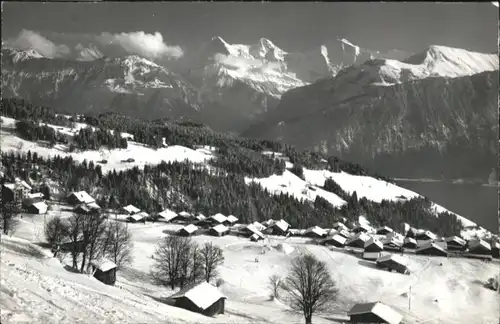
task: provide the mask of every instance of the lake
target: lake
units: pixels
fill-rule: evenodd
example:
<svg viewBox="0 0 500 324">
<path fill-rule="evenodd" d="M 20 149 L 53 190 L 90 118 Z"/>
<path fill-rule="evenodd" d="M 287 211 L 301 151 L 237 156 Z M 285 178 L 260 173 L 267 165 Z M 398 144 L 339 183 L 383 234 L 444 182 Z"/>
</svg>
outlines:
<svg viewBox="0 0 500 324">
<path fill-rule="evenodd" d="M 498 194 L 497 187 L 491 186 L 484 186 L 476 184 L 456 184 L 437 181 L 428 181 L 430 182 L 397 179 L 396 183 L 403 187 L 428 197 L 429 199 L 458 214 L 467 218 L 494 233 L 498 233 L 499 228 L 498 219 Z"/>
</svg>

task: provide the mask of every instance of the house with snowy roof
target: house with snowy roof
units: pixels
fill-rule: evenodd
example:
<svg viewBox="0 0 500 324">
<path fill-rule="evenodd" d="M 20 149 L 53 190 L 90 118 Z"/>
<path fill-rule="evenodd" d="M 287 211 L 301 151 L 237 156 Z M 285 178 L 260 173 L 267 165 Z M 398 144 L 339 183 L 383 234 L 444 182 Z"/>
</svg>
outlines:
<svg viewBox="0 0 500 324">
<path fill-rule="evenodd" d="M 399 255 L 395 254 L 385 254 L 387 255 L 380 256 L 376 261 L 376 265 L 377 267 L 382 269 L 386 269 L 390 271 L 394 271 L 398 272 L 402 274 L 406 274 L 410 272 L 409 271 L 406 265 L 406 261 Z"/>
<path fill-rule="evenodd" d="M 345 244 L 345 246 L 364 249 L 365 243 L 371 238 L 366 233 L 362 232 L 360 232 L 353 237 L 349 239 L 348 240 Z"/>
<path fill-rule="evenodd" d="M 116 277 L 117 265 L 113 262 L 105 258 L 96 260 L 92 260 L 90 263 L 92 267 L 93 276 L 100 281 L 108 285 L 114 285 L 116 281 Z"/>
<path fill-rule="evenodd" d="M 223 236 L 228 234 L 229 232 L 229 228 L 221 224 L 220 224 L 210 228 L 209 233 L 210 235 L 217 236 Z"/>
<path fill-rule="evenodd" d="M 326 237 L 327 233 L 327 231 L 318 226 L 312 226 L 314 227 L 310 227 L 305 231 L 304 236 L 312 238 L 321 238 Z"/>
<path fill-rule="evenodd" d="M 182 228 L 178 231 L 178 235 L 183 236 L 190 236 L 195 235 L 199 228 L 195 225 L 194 224 L 190 224 Z"/>
<path fill-rule="evenodd" d="M 383 251 L 384 248 L 382 242 L 377 239 L 373 237 L 372 236 L 369 240 L 364 243 L 364 251 L 367 252 L 379 252 Z"/>
<path fill-rule="evenodd" d="M 338 234 L 336 234 L 334 235 L 326 238 L 322 243 L 325 245 L 332 245 L 338 247 L 344 247 L 345 244 L 347 240 L 346 238 Z"/>
<path fill-rule="evenodd" d="M 290 224 L 283 220 L 279 220 L 279 221 L 274 222 L 268 227 L 267 227 L 265 231 L 270 234 L 275 235 L 286 235 L 288 232 L 290 228 Z"/>
<path fill-rule="evenodd" d="M 203 282 L 191 284 L 182 289 L 168 298 L 174 302 L 174 306 L 202 314 L 208 316 L 213 316 L 217 314 L 224 314 L 225 303 L 226 297 L 214 286 L 204 281 Z"/>
<path fill-rule="evenodd" d="M 90 196 L 87 192 L 83 191 L 77 191 L 79 192 L 74 192 L 70 193 L 67 197 L 67 202 L 72 205 L 87 204 L 89 204 L 95 202 L 95 199 Z"/>
<path fill-rule="evenodd" d="M 487 242 L 485 240 L 479 239 L 473 239 L 468 242 L 467 246 L 467 250 L 468 254 L 487 256 L 491 257 L 492 256 L 491 245 Z"/>
<path fill-rule="evenodd" d="M 130 204 L 126 206 L 121 208 L 122 209 L 120 210 L 126 214 L 131 215 L 139 213 L 141 210 L 138 208 Z"/>
<path fill-rule="evenodd" d="M 423 231 L 417 231 L 417 233 L 415 235 L 415 239 L 418 241 L 427 241 L 436 240 L 437 238 L 437 236 L 433 233 L 430 231 L 427 230 Z"/>
<path fill-rule="evenodd" d="M 340 229 L 348 230 L 348 228 L 344 223 L 340 222 L 335 222 L 332 227 L 334 229 L 338 231 L 342 230 Z"/>
<path fill-rule="evenodd" d="M 418 247 L 417 241 L 413 238 L 409 237 L 405 237 L 404 239 L 403 246 L 404 249 L 417 249 Z"/>
<path fill-rule="evenodd" d="M 450 236 L 445 239 L 446 245 L 447 245 L 447 249 L 451 251 L 464 251 L 466 248 L 467 242 L 463 239 L 457 236 Z"/>
<path fill-rule="evenodd" d="M 248 235 L 252 236 L 255 235 L 263 239 L 265 238 L 264 234 L 259 230 L 256 228 L 255 224 L 250 224 L 241 229 L 240 232 L 244 234 L 244 235 Z"/>
<path fill-rule="evenodd" d="M 128 216 L 126 219 L 126 221 L 132 223 L 145 222 L 148 217 L 149 217 L 149 214 L 145 212 L 141 212 L 136 214 Z"/>
<path fill-rule="evenodd" d="M 431 241 L 428 242 L 422 245 L 419 245 L 419 247 L 416 251 L 416 254 L 424 255 L 439 256 L 447 256 L 448 254 L 445 248 Z"/>
<path fill-rule="evenodd" d="M 173 211 L 169 209 L 167 209 L 157 214 L 158 218 L 158 219 L 162 219 L 167 222 L 170 222 L 174 220 L 178 215 Z"/>
<path fill-rule="evenodd" d="M 4 183 L 2 187 L 2 196 L 5 201 L 11 201 L 17 199 L 20 201 L 24 200 L 31 191 L 32 187 L 25 181 L 18 178 L 17 177 L 13 183 Z"/>
<path fill-rule="evenodd" d="M 399 324 L 403 321 L 403 316 L 390 307 L 380 302 L 375 302 L 369 303 L 356 304 L 349 310 L 348 315 L 351 323 L 378 323 Z"/>
<path fill-rule="evenodd" d="M 37 214 L 46 214 L 48 210 L 48 206 L 45 202 L 41 201 L 37 201 L 39 202 L 35 202 L 29 205 L 27 208 L 28 213 Z"/>
<path fill-rule="evenodd" d="M 226 222 L 225 220 L 224 225 L 229 226 L 231 226 L 235 224 L 238 220 L 238 218 L 233 215 L 229 215 L 228 217 L 227 215 Z"/>
</svg>

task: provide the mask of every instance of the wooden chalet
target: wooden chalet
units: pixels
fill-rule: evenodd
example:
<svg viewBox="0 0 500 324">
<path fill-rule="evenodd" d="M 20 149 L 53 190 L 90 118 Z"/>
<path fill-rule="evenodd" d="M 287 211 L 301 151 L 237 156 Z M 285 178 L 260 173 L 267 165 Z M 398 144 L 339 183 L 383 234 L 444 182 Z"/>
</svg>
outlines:
<svg viewBox="0 0 500 324">
<path fill-rule="evenodd" d="M 41 201 L 42 202 L 37 202 L 33 203 L 27 207 L 28 214 L 29 213 L 34 214 L 46 214 L 48 209 L 48 205 L 45 202 Z"/>
<path fill-rule="evenodd" d="M 350 319 L 349 323 L 378 323 L 399 324 L 403 321 L 403 316 L 394 310 L 390 307 L 380 302 L 357 304 L 352 307 L 347 314 Z"/>
<path fill-rule="evenodd" d="M 126 206 L 121 208 L 120 210 L 124 213 L 128 215 L 133 215 L 139 213 L 141 210 L 138 208 L 130 204 Z"/>
<path fill-rule="evenodd" d="M 359 224 L 359 225 L 353 228 L 351 232 L 355 233 L 359 233 L 362 232 L 367 233 L 371 231 L 371 229 L 368 225 L 364 224 Z"/>
<path fill-rule="evenodd" d="M 445 240 L 447 248 L 447 250 L 452 251 L 465 251 L 467 243 L 466 241 L 459 237 L 455 236 L 450 236 L 452 237 L 447 237 Z"/>
<path fill-rule="evenodd" d="M 467 253 L 472 255 L 487 256 L 491 257 L 492 256 L 492 252 L 491 245 L 487 242 L 481 239 L 477 240 L 472 240 L 468 242 L 468 244 Z"/>
<path fill-rule="evenodd" d="M 229 232 L 229 228 L 221 224 L 220 224 L 210 228 L 209 233 L 210 235 L 217 236 L 223 236 L 228 234 Z"/>
<path fill-rule="evenodd" d="M 91 214 L 99 213 L 101 207 L 94 202 L 93 203 L 85 204 L 80 204 L 74 207 L 73 210 L 75 213 L 88 215 Z"/>
<path fill-rule="evenodd" d="M 175 306 L 182 308 L 208 316 L 212 316 L 218 314 L 224 314 L 225 303 L 226 297 L 214 286 L 204 281 L 202 282 L 189 285 L 168 298 L 173 301 Z"/>
<path fill-rule="evenodd" d="M 251 237 L 255 235 L 261 239 L 264 239 L 265 237 L 263 233 L 259 230 L 257 228 L 255 224 L 250 224 L 241 229 L 240 231 L 243 235 L 247 235 Z"/>
<path fill-rule="evenodd" d="M 408 249 L 417 249 L 418 247 L 417 242 L 414 238 L 406 237 L 405 238 L 403 244 L 403 248 Z"/>
<path fill-rule="evenodd" d="M 445 258 L 448 254 L 445 248 L 433 242 L 429 242 L 421 246 L 416 250 L 416 254 L 424 255 L 437 256 L 445 256 Z"/>
<path fill-rule="evenodd" d="M 257 234 L 252 234 L 250 238 L 251 241 L 256 242 L 264 239 L 264 237 Z"/>
<path fill-rule="evenodd" d="M 193 224 L 190 224 L 180 229 L 177 233 L 181 236 L 190 236 L 195 235 L 198 230 L 198 228 L 197 226 Z"/>
<path fill-rule="evenodd" d="M 344 247 L 345 244 L 347 240 L 346 238 L 338 234 L 337 234 L 330 237 L 327 237 L 323 242 L 324 245 L 332 245 L 338 247 Z"/>
<path fill-rule="evenodd" d="M 427 241 L 436 240 L 437 238 L 437 236 L 433 233 L 427 230 L 425 231 L 421 231 L 416 233 L 415 235 L 415 239 L 418 241 Z"/>
<path fill-rule="evenodd" d="M 174 211 L 167 209 L 157 214 L 158 218 L 158 219 L 162 219 L 167 222 L 170 222 L 175 220 L 175 219 L 178 215 Z"/>
<path fill-rule="evenodd" d="M 287 222 L 283 220 L 278 220 L 280 221 L 272 222 L 272 223 L 265 231 L 266 233 L 274 235 L 285 235 L 289 232 L 290 226 Z"/>
<path fill-rule="evenodd" d="M 95 199 L 90 196 L 87 192 L 83 191 L 77 191 L 79 192 L 74 192 L 70 193 L 67 197 L 67 202 L 72 205 L 88 204 L 96 202 L 95 201 Z"/>
<path fill-rule="evenodd" d="M 393 270 L 402 274 L 408 274 L 409 272 L 408 268 L 407 268 L 405 260 L 399 255 L 393 254 L 388 254 L 380 257 L 376 260 L 376 264 L 378 268 L 386 269 L 390 271 L 394 271 Z"/>
<path fill-rule="evenodd" d="M 127 222 L 134 223 L 145 222 L 147 217 L 149 216 L 149 214 L 145 212 L 141 212 L 136 214 L 128 216 L 126 219 Z"/>
<path fill-rule="evenodd" d="M 108 285 L 114 285 L 116 281 L 116 275 L 117 267 L 115 263 L 107 259 L 104 258 L 99 260 L 94 260 L 90 262 L 93 270 L 93 276 L 100 281 Z"/>
<path fill-rule="evenodd" d="M 368 235 L 363 232 L 360 232 L 350 239 L 345 243 L 345 246 L 356 248 L 364 249 L 365 244 L 370 238 Z"/>
<path fill-rule="evenodd" d="M 348 227 L 343 223 L 341 222 L 337 222 L 333 224 L 332 228 L 338 231 L 343 230 L 344 230 L 348 231 Z"/>
<path fill-rule="evenodd" d="M 322 238 L 326 237 L 327 233 L 327 231 L 317 226 L 314 226 L 307 229 L 306 230 L 304 234 L 305 237 L 316 238 Z"/>
<path fill-rule="evenodd" d="M 14 183 L 4 183 L 2 186 L 2 198 L 6 201 L 18 200 L 22 202 L 30 193 L 33 188 L 23 180 L 16 178 Z"/>
<path fill-rule="evenodd" d="M 231 226 L 237 223 L 238 221 L 238 217 L 237 219 L 234 215 L 231 215 L 227 216 L 227 217 L 223 224 L 227 226 Z"/>
<path fill-rule="evenodd" d="M 367 252 L 379 252 L 383 251 L 384 247 L 382 243 L 382 242 L 377 239 L 372 237 L 367 241 L 364 244 L 364 251 Z"/>
</svg>

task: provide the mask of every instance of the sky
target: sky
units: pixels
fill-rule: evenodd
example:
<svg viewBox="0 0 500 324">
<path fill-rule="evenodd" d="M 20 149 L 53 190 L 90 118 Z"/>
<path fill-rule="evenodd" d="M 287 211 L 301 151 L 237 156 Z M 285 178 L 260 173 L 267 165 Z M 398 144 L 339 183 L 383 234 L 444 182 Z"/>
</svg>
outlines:
<svg viewBox="0 0 500 324">
<path fill-rule="evenodd" d="M 253 44 L 263 36 L 287 51 L 301 51 L 316 48 L 322 44 L 334 41 L 338 37 L 343 37 L 362 47 L 382 51 L 397 49 L 414 53 L 422 51 L 430 45 L 440 45 L 463 48 L 480 52 L 495 52 L 498 48 L 498 9 L 489 2 L 449 3 L 413 2 L 404 3 L 314 2 L 267 3 L 261 2 L 246 3 L 230 2 L 181 2 L 61 3 L 26 3 L 4 2 L 2 16 L 2 40 L 20 47 L 36 44 L 55 57 L 88 43 L 108 44 L 130 53 L 178 57 L 195 50 L 215 36 L 220 36 L 229 43 Z"/>
</svg>

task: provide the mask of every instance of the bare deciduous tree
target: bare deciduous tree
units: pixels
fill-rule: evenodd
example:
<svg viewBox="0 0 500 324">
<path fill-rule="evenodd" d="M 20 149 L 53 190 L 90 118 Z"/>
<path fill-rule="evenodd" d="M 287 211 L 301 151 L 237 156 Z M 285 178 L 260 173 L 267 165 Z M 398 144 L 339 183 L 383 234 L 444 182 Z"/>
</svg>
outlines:
<svg viewBox="0 0 500 324">
<path fill-rule="evenodd" d="M 44 226 L 44 231 L 45 237 L 47 241 L 51 246 L 55 246 L 61 243 L 63 239 L 69 236 L 69 226 L 68 222 L 64 220 L 59 216 L 55 216 L 50 219 Z"/>
<path fill-rule="evenodd" d="M 92 213 L 92 214 L 81 217 L 82 225 L 81 227 L 83 236 L 83 253 L 81 267 L 80 271 L 84 272 L 86 265 L 87 267 L 87 271 L 90 266 L 90 260 L 92 260 L 102 252 L 102 241 L 103 235 L 106 229 L 106 225 L 104 217 L 98 213 Z"/>
<path fill-rule="evenodd" d="M 315 312 L 325 310 L 328 303 L 334 301 L 338 293 L 335 283 L 331 277 L 326 264 L 318 259 L 314 256 L 309 254 L 305 254 L 297 257 L 292 262 L 291 267 L 288 275 L 285 280 L 284 288 L 288 295 L 288 302 L 291 308 L 302 313 L 304 316 L 306 324 L 312 324 L 312 316 Z"/>
<path fill-rule="evenodd" d="M 81 251 L 81 246 L 80 242 L 82 241 L 82 219 L 84 215 L 74 213 L 71 217 L 68 218 L 68 231 L 69 245 L 70 243 L 69 249 L 72 259 L 72 265 L 74 269 L 77 269 L 77 265 L 78 257 Z"/>
<path fill-rule="evenodd" d="M 187 262 L 186 259 L 189 259 L 193 244 L 191 239 L 187 237 L 167 236 L 159 243 L 156 249 L 154 258 L 156 262 L 153 266 L 151 273 L 154 279 L 160 284 L 169 286 L 173 289 L 184 281 L 187 274 L 182 271 L 186 269 Z"/>
<path fill-rule="evenodd" d="M 224 261 L 223 253 L 221 248 L 215 245 L 210 242 L 204 244 L 200 251 L 202 265 L 204 272 L 205 281 L 208 282 L 217 276 L 217 267 L 221 265 Z"/>
<path fill-rule="evenodd" d="M 113 222 L 108 224 L 105 230 L 103 239 L 102 240 L 102 255 L 110 259 L 117 265 L 118 269 L 124 265 L 129 264 L 132 260 L 132 251 L 133 245 L 132 238 L 132 234 L 124 224 L 116 222 Z"/>
<path fill-rule="evenodd" d="M 268 288 L 269 288 L 271 292 L 271 296 L 274 300 L 274 298 L 279 298 L 279 289 L 280 291 L 282 281 L 280 280 L 282 279 L 280 275 L 276 274 L 272 274 L 274 275 L 271 275 L 268 281 Z"/>
</svg>

